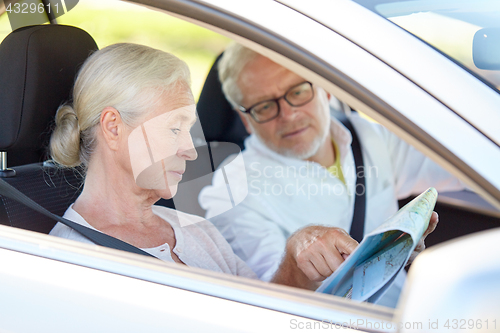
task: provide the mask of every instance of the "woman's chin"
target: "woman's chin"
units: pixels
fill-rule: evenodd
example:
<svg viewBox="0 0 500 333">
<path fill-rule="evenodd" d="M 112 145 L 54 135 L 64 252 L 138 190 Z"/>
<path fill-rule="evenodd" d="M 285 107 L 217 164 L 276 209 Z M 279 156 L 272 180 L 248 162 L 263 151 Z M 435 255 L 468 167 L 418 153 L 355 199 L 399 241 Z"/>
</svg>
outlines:
<svg viewBox="0 0 500 333">
<path fill-rule="evenodd" d="M 165 200 L 171 199 L 174 197 L 177 192 L 178 187 L 176 186 L 170 186 L 170 187 L 166 189 L 156 190 L 156 193 L 163 199 L 167 199 Z"/>
</svg>

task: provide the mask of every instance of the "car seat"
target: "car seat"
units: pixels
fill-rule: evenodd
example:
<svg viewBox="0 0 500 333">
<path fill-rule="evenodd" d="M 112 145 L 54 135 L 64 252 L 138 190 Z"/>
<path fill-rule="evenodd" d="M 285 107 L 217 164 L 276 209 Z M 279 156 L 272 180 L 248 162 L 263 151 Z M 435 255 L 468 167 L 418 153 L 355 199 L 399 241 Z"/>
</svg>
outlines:
<svg viewBox="0 0 500 333">
<path fill-rule="evenodd" d="M 249 135 L 246 130 L 239 116 L 224 96 L 218 74 L 217 66 L 222 54 L 216 59 L 208 75 L 200 95 L 197 105 L 197 111 L 202 126 L 206 141 L 227 142 L 236 143 L 242 150 L 244 149 L 243 142 L 245 138 Z"/>
<path fill-rule="evenodd" d="M 75 27 L 59 25 L 40 25 L 20 28 L 8 35 L 0 45 L 0 115 L 2 119 L 0 123 L 0 151 L 3 159 L 0 164 L 0 177 L 55 214 L 62 215 L 67 208 L 78 196 L 83 178 L 73 169 L 60 169 L 50 163 L 42 163 L 47 157 L 46 150 L 53 120 L 58 107 L 70 99 L 72 86 L 79 67 L 91 53 L 97 49 L 97 45 L 91 36 L 84 31 Z M 47 233 L 52 229 L 56 222 L 10 199 L 0 196 L 0 223 L 6 225 Z M 16 167 L 6 168 L 12 165 Z"/>
</svg>

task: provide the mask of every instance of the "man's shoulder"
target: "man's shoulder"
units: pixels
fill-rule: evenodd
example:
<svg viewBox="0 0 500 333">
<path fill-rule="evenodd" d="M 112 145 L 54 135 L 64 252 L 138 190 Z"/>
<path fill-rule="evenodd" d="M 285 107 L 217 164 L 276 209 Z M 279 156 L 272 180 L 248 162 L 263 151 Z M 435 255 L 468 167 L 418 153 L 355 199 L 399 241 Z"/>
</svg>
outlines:
<svg viewBox="0 0 500 333">
<path fill-rule="evenodd" d="M 237 177 L 242 174 L 249 175 L 256 173 L 260 173 L 263 168 L 270 165 L 283 164 L 283 157 L 272 151 L 268 148 L 255 137 L 251 135 L 245 142 L 245 148 L 241 153 L 241 155 L 235 154 L 228 156 L 220 166 L 224 166 L 225 174 L 231 174 Z"/>
<path fill-rule="evenodd" d="M 371 141 L 377 138 L 381 140 L 386 141 L 394 139 L 399 139 L 386 128 L 373 120 L 359 114 L 355 113 L 349 117 L 362 144 L 367 141 Z"/>
<path fill-rule="evenodd" d="M 252 134 L 245 141 L 245 148 L 242 152 L 242 155 L 245 160 L 252 161 L 259 159 L 268 159 L 272 157 L 275 153 L 273 152 L 260 141 L 256 136 Z"/>
<path fill-rule="evenodd" d="M 358 113 L 356 112 L 349 116 L 349 119 L 353 124 L 356 128 L 361 127 L 361 128 L 373 130 L 378 132 L 382 131 L 387 131 L 384 127 L 374 120 Z"/>
</svg>

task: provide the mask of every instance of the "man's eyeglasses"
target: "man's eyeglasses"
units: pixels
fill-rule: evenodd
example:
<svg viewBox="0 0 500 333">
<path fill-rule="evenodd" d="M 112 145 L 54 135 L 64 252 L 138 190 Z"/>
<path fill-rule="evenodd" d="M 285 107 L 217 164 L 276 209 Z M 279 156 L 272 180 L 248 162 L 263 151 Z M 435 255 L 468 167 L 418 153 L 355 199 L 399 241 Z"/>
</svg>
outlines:
<svg viewBox="0 0 500 333">
<path fill-rule="evenodd" d="M 279 100 L 283 99 L 290 105 L 294 107 L 300 107 L 310 102 L 314 97 L 314 91 L 311 82 L 306 81 L 291 88 L 282 96 L 278 98 L 261 101 L 246 109 L 239 105 L 239 110 L 244 113 L 249 113 L 257 123 L 264 123 L 272 120 L 278 117 L 280 112 Z"/>
</svg>

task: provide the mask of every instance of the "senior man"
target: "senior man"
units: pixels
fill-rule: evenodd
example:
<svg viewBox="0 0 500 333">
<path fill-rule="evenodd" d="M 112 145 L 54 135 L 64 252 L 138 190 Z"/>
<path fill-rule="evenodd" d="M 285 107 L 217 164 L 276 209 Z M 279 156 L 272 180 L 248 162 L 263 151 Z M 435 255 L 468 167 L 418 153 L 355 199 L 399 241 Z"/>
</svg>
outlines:
<svg viewBox="0 0 500 333">
<path fill-rule="evenodd" d="M 364 226 L 365 234 L 370 232 L 398 210 L 398 200 L 433 186 L 440 190 L 458 190 L 463 188 L 462 183 L 384 128 L 357 115 L 351 115 L 350 120 L 358 134 L 364 160 L 364 172 L 366 187 L 356 188 L 356 170 L 351 147 L 352 134 L 337 120 L 330 116 L 330 96 L 326 91 L 267 58 L 237 44 L 231 44 L 219 62 L 219 76 L 225 96 L 240 116 L 250 136 L 246 139 L 243 153 L 244 167 L 225 167 L 225 175 L 218 171 L 214 176 L 212 186 L 206 187 L 200 194 L 200 204 L 207 212 L 207 216 L 219 229 L 239 256 L 264 280 L 270 280 L 280 263 L 288 238 L 298 230 L 311 224 L 336 227 L 349 231 L 353 216 L 355 192 L 366 191 L 366 214 Z M 231 179 L 232 188 L 248 188 L 248 194 L 242 202 L 227 211 L 226 177 Z M 389 291 L 379 302 L 384 305 L 395 306 L 404 277 L 404 271 Z M 319 268 L 318 272 L 324 279 L 332 271 Z M 322 226 L 308 228 L 313 233 L 322 230 Z M 436 226 L 434 222 L 426 234 Z"/>
</svg>

